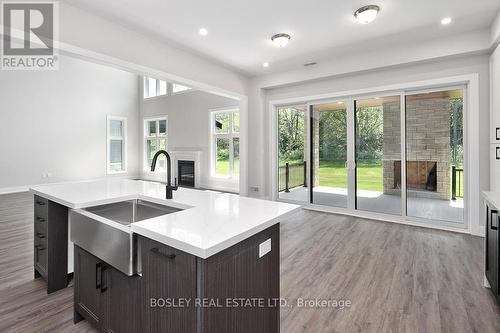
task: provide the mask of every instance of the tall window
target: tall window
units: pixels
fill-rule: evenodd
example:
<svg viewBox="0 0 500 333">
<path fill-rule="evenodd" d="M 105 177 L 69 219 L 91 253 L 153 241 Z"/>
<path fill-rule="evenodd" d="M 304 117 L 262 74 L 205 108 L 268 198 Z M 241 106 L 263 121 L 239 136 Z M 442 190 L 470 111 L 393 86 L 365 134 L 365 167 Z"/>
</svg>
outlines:
<svg viewBox="0 0 500 333">
<path fill-rule="evenodd" d="M 172 85 L 172 92 L 173 94 L 187 91 L 192 89 L 192 88 L 182 85 L 174 83 Z"/>
<path fill-rule="evenodd" d="M 212 175 L 214 176 L 228 178 L 239 178 L 239 144 L 240 140 L 239 135 L 239 113 L 237 109 L 230 110 L 216 111 L 212 112 L 211 121 L 212 149 Z"/>
<path fill-rule="evenodd" d="M 107 173 L 109 174 L 126 172 L 126 137 L 127 129 L 126 118 L 111 116 L 107 116 Z"/>
<path fill-rule="evenodd" d="M 143 82 L 144 94 L 143 92 L 144 99 L 165 95 L 167 95 L 167 82 L 165 81 L 149 77 L 145 77 L 143 78 Z"/>
<path fill-rule="evenodd" d="M 145 149 L 144 153 L 145 159 L 145 163 L 144 168 L 148 170 L 150 169 L 153 157 L 158 150 L 166 150 L 167 142 L 167 117 L 159 117 L 157 118 L 148 118 L 144 120 L 144 145 Z M 161 168 L 165 168 L 165 156 L 163 155 L 159 158 L 157 167 Z"/>
</svg>

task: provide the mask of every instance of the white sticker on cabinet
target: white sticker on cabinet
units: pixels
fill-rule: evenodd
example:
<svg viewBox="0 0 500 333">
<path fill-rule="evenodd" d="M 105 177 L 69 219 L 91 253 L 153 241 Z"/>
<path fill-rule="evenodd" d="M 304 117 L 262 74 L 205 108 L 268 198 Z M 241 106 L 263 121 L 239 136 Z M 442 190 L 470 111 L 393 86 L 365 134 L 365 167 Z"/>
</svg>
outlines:
<svg viewBox="0 0 500 333">
<path fill-rule="evenodd" d="M 265 255 L 271 251 L 271 239 L 267 239 L 267 240 L 260 244 L 259 245 L 259 258 L 263 257 Z"/>
</svg>

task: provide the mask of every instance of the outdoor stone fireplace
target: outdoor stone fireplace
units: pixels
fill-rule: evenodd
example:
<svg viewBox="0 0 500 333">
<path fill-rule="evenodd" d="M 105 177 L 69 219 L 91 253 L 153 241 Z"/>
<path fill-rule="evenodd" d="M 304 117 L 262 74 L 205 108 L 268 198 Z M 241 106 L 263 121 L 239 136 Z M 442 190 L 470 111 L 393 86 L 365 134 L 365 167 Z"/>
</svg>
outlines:
<svg viewBox="0 0 500 333">
<path fill-rule="evenodd" d="M 450 169 L 451 165 L 450 138 L 450 106 L 449 99 L 441 97 L 431 98 L 427 96 L 423 98 L 409 96 L 406 101 L 406 114 L 407 174 L 408 196 L 428 197 L 450 200 Z M 400 109 L 399 102 L 384 103 L 384 147 L 383 160 L 384 194 L 397 194 L 401 191 L 400 156 L 401 147 L 400 136 Z"/>
</svg>

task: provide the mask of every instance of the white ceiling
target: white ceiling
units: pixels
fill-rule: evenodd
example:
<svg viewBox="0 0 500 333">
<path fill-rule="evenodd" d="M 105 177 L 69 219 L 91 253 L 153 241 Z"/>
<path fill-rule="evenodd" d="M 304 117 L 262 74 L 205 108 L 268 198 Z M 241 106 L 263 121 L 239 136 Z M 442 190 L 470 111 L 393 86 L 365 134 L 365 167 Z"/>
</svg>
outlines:
<svg viewBox="0 0 500 333">
<path fill-rule="evenodd" d="M 67 0 L 72 4 L 107 19 L 176 44 L 184 48 L 218 61 L 248 75 L 260 75 L 273 72 L 298 68 L 305 63 L 331 58 L 336 54 L 348 52 L 360 52 L 394 43 L 418 41 L 489 27 L 500 7 L 500 0 L 383 0 L 366 1 L 352 0 L 311 0 L 307 1 L 287 0 L 147 0 Z M 363 25 L 354 22 L 353 11 L 365 4 L 378 4 L 382 9 L 373 24 Z M 285 32 L 293 35 L 288 47 L 278 49 L 270 43 L 271 34 Z M 440 19 L 446 16 L 453 17 L 453 22 L 447 26 L 441 26 Z M 197 33 L 200 27 L 208 28 L 209 35 L 203 38 Z M 262 68 L 262 62 L 270 62 L 270 68 Z"/>
</svg>

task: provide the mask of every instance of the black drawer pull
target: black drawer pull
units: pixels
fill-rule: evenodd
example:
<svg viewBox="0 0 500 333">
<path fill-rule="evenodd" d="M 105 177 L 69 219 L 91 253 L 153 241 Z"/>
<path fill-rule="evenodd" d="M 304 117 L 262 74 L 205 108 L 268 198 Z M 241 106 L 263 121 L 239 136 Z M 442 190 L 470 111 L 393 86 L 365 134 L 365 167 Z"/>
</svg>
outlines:
<svg viewBox="0 0 500 333">
<path fill-rule="evenodd" d="M 47 236 L 45 234 L 41 233 L 37 233 L 37 237 L 43 239 L 41 238 L 45 238 Z"/>
<path fill-rule="evenodd" d="M 96 281 L 95 285 L 96 289 L 100 289 L 101 288 L 102 278 L 101 269 L 102 267 L 100 262 L 96 264 Z"/>
<path fill-rule="evenodd" d="M 36 203 L 41 206 L 44 206 L 46 203 L 42 201 L 37 200 Z"/>
<path fill-rule="evenodd" d="M 151 249 L 151 252 L 155 253 L 155 254 L 163 256 L 169 259 L 173 259 L 177 256 L 174 254 L 166 254 L 162 252 L 157 248 L 156 247 Z"/>
<path fill-rule="evenodd" d="M 500 147 L 496 147 L 496 152 L 495 156 L 496 154 L 496 159 L 499 160 L 500 158 L 500 153 L 499 155 L 500 151 Z"/>
<path fill-rule="evenodd" d="M 103 293 L 107 290 L 107 284 L 105 271 L 107 270 L 108 266 L 108 265 L 104 263 L 101 267 L 101 273 L 100 271 L 101 277 L 100 292 Z"/>
<path fill-rule="evenodd" d="M 41 217 L 38 217 L 36 218 L 37 220 L 38 221 L 42 223 L 46 221 L 45 219 Z"/>
<path fill-rule="evenodd" d="M 490 228 L 493 230 L 498 230 L 498 223 L 497 224 L 495 227 L 493 224 L 494 220 L 496 220 L 498 222 L 498 211 L 496 210 L 491 210 L 490 213 Z M 497 217 L 497 219 L 493 219 L 493 215 L 496 215 Z"/>
<path fill-rule="evenodd" d="M 496 140 L 500 140 L 499 131 L 500 133 L 500 127 L 496 127 Z"/>
<path fill-rule="evenodd" d="M 41 251 L 46 249 L 47 248 L 40 245 L 36 245 L 35 247 L 36 247 L 38 251 Z"/>
</svg>

